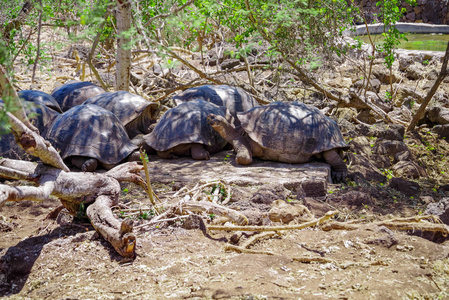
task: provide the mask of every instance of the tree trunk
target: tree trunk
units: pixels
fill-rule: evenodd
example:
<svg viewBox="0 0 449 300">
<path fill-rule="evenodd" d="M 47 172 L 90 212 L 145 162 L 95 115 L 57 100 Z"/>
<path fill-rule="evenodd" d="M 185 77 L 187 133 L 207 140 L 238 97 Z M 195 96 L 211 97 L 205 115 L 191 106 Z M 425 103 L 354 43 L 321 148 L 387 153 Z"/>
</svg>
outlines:
<svg viewBox="0 0 449 300">
<path fill-rule="evenodd" d="M 117 24 L 118 37 L 117 37 L 116 76 L 116 90 L 122 90 L 129 91 L 130 74 L 131 64 L 131 56 L 130 39 L 126 37 L 125 32 L 130 30 L 131 26 L 131 7 L 130 3 L 126 0 L 117 0 L 117 12 L 116 16 Z"/>
<path fill-rule="evenodd" d="M 420 106 L 418 110 L 411 121 L 407 129 L 408 132 L 413 130 L 420 119 L 423 118 L 425 111 L 426 108 L 441 83 L 448 74 L 447 65 L 448 65 L 449 55 L 449 42 L 448 42 L 445 54 L 440 72 L 438 76 L 430 90 L 426 96 L 423 102 Z"/>
</svg>

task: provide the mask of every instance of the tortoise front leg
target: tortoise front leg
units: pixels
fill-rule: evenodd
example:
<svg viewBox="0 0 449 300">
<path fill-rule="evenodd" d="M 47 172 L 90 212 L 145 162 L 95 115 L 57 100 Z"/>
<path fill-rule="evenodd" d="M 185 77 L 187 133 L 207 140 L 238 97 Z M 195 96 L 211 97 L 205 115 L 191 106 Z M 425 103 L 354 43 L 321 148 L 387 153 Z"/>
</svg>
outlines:
<svg viewBox="0 0 449 300">
<path fill-rule="evenodd" d="M 98 160 L 93 158 L 79 156 L 75 156 L 71 158 L 71 163 L 78 168 L 84 172 L 94 172 L 97 168 L 98 164 Z"/>
<path fill-rule="evenodd" d="M 191 157 L 195 160 L 209 160 L 210 158 L 210 154 L 205 148 L 203 144 L 193 143 L 190 150 L 191 152 Z"/>
<path fill-rule="evenodd" d="M 102 195 L 102 196 L 97 197 L 94 203 L 88 206 L 86 213 L 95 229 L 108 241 L 109 241 L 116 251 L 122 256 L 131 258 L 135 256 L 136 237 L 132 234 L 133 226 L 133 221 L 129 219 L 121 222 L 113 215 L 111 208 L 116 202 L 109 196 Z"/>
<path fill-rule="evenodd" d="M 324 151 L 323 156 L 327 164 L 328 163 L 331 167 L 331 176 L 333 181 L 336 182 L 340 182 L 344 180 L 346 178 L 348 170 L 346 165 L 337 151 L 333 149 L 334 150 Z"/>
</svg>

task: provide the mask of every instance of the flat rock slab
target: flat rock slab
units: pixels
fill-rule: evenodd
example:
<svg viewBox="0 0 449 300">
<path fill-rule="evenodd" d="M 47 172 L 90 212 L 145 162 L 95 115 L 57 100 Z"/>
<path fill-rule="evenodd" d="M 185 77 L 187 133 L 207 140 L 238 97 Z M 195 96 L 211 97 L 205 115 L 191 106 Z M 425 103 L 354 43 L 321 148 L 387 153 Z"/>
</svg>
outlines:
<svg viewBox="0 0 449 300">
<path fill-rule="evenodd" d="M 295 185 L 305 181 L 330 182 L 330 165 L 323 163 L 315 162 L 303 164 L 291 164 L 266 161 L 255 159 L 251 165 L 247 166 L 243 166 L 236 164 L 234 160 L 235 156 L 231 150 L 220 152 L 212 155 L 211 159 L 207 161 L 196 161 L 190 158 L 168 159 L 161 159 L 154 155 L 149 156 L 149 171 L 152 182 L 168 183 L 175 182 L 181 182 L 185 183 L 190 182 L 218 180 L 219 179 L 231 184 L 242 185 L 257 185 L 277 182 L 286 185 Z M 142 171 L 142 176 L 145 176 Z"/>
</svg>

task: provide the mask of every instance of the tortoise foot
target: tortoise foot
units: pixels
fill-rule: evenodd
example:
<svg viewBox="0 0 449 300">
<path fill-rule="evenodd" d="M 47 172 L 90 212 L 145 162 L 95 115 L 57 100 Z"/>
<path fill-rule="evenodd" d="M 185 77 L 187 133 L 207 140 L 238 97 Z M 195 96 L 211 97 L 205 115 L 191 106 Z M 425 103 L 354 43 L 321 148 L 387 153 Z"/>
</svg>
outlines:
<svg viewBox="0 0 449 300">
<path fill-rule="evenodd" d="M 95 159 L 87 159 L 83 164 L 81 168 L 82 171 L 87 172 L 92 172 L 96 170 L 97 169 L 98 161 Z"/>
<path fill-rule="evenodd" d="M 80 157 L 72 157 L 71 160 L 72 165 L 73 165 L 80 169 L 84 172 L 92 172 L 96 170 L 98 165 L 98 163 L 97 159 L 85 157 L 78 156 Z"/>
<path fill-rule="evenodd" d="M 205 149 L 203 145 L 199 144 L 193 144 L 191 148 L 191 155 L 193 159 L 198 160 L 209 160 L 210 158 L 210 153 Z"/>
</svg>

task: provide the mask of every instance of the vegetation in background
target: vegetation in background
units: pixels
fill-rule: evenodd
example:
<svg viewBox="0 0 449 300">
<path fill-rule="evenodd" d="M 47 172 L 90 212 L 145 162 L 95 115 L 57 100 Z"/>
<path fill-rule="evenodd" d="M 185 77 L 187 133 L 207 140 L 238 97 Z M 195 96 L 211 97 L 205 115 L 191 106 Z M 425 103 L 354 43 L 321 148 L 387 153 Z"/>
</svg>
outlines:
<svg viewBox="0 0 449 300">
<path fill-rule="evenodd" d="M 206 70 L 204 60 L 201 68 L 197 68 L 181 57 L 177 52 L 199 51 L 202 59 L 207 51 L 215 51 L 219 57 L 225 51 L 233 57 L 245 60 L 251 91 L 261 103 L 265 103 L 263 85 L 280 87 L 279 78 L 285 75 L 290 79 L 289 87 L 297 87 L 318 92 L 330 99 L 338 101 L 341 99 L 320 83 L 314 71 L 332 66 L 336 56 L 343 56 L 350 48 L 343 38 L 343 31 L 351 28 L 355 20 L 360 20 L 364 13 L 353 0 L 323 0 L 319 1 L 305 0 L 270 0 L 266 1 L 246 0 L 167 0 L 163 1 L 147 0 L 130 0 L 132 11 L 132 25 L 121 36 L 130 38 L 127 46 L 136 54 L 147 53 L 151 60 L 154 54 L 166 62 L 162 67 L 170 70 L 181 64 L 199 75 L 192 80 L 218 84 L 225 84 L 219 77 L 218 71 L 213 74 Z M 24 19 L 22 27 L 15 28 L 6 34 L 5 29 L 11 21 L 16 19 L 23 3 L 17 0 L 6 3 L 9 8 L 0 17 L 0 25 L 3 31 L 0 52 L 9 59 L 2 62 L 10 71 L 19 58 L 20 63 L 30 67 L 36 63 L 43 69 L 53 67 L 47 63 L 50 59 L 51 49 L 58 49 L 64 45 L 40 44 L 40 56 L 36 55 L 36 36 L 39 12 L 41 12 L 42 24 L 49 31 L 65 32 L 72 42 L 94 45 L 92 51 L 96 48 L 95 40 L 99 40 L 101 51 L 95 52 L 99 59 L 111 56 L 109 51 L 114 49 L 118 37 L 116 13 L 119 2 L 94 0 L 62 0 L 56 3 L 49 0 L 42 0 L 42 7 L 35 3 L 28 17 Z M 399 33 L 394 26 L 404 13 L 398 0 L 381 0 L 377 4 L 382 9 L 378 17 L 384 24 L 383 44 L 374 48 L 385 57 L 385 65 L 391 76 L 395 49 L 404 35 Z M 258 68 L 262 70 L 270 70 L 274 74 L 255 84 L 253 79 L 256 69 L 249 65 L 246 57 L 260 48 L 265 49 L 259 58 L 270 63 Z M 168 93 L 185 88 L 185 82 L 176 78 L 172 78 L 175 87 Z M 371 75 L 371 67 L 359 66 L 365 73 L 367 91 Z M 384 99 L 392 100 L 395 93 L 392 81 Z M 387 121 L 391 121 L 378 107 L 372 106 L 372 110 Z M 224 49 L 224 45 L 236 46 L 231 51 Z M 170 94 L 161 94 L 155 101 L 165 98 Z M 84 58 L 83 76 L 86 62 L 93 68 L 92 64 Z M 406 0 L 412 6 L 416 0 Z M 113 59 L 108 68 L 114 67 Z M 350 47 L 360 47 L 359 43 Z M 28 30 L 21 30 L 25 25 Z M 370 59 L 374 60 L 374 53 Z"/>
<path fill-rule="evenodd" d="M 392 78 L 392 69 L 395 58 L 395 50 L 400 43 L 401 40 L 407 40 L 404 33 L 400 33 L 398 29 L 394 26 L 400 19 L 407 10 L 399 7 L 401 1 L 395 0 L 381 0 L 375 4 L 381 8 L 381 14 L 379 19 L 381 20 L 384 26 L 384 31 L 382 35 L 384 39 L 381 45 L 376 46 L 376 50 L 384 54 L 385 65 L 389 69 L 390 75 L 390 91 L 386 93 L 386 100 L 389 101 L 393 100 L 394 92 Z M 405 0 L 405 2 L 411 5 L 415 5 L 417 0 Z"/>
</svg>

